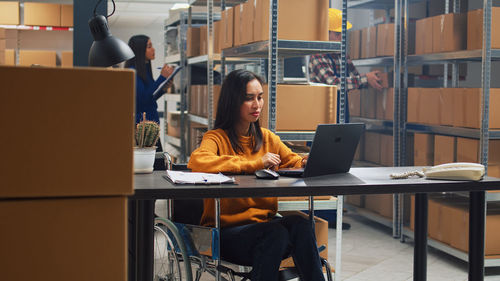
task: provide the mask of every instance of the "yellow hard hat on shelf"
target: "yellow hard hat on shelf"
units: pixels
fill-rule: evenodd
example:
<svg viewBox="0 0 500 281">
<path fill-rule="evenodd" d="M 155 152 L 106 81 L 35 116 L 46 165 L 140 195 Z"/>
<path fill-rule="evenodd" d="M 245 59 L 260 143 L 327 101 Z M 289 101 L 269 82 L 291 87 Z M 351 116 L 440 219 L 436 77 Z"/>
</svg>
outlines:
<svg viewBox="0 0 500 281">
<path fill-rule="evenodd" d="M 334 8 L 329 8 L 329 31 L 340 32 L 342 32 L 342 11 Z M 352 24 L 347 21 L 347 25 L 346 29 L 349 30 L 352 26 Z"/>
</svg>

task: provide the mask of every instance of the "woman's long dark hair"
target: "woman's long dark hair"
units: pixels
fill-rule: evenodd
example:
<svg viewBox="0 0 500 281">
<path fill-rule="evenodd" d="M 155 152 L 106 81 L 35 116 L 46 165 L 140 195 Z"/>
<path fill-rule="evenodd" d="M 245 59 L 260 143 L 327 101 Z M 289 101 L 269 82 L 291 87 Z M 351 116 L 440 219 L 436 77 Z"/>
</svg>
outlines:
<svg viewBox="0 0 500 281">
<path fill-rule="evenodd" d="M 240 119 L 240 108 L 246 97 L 247 84 L 256 78 L 262 86 L 263 82 L 261 77 L 247 70 L 235 70 L 227 75 L 222 85 L 218 105 L 214 127 L 214 129 L 224 129 L 228 136 L 233 150 L 237 153 L 243 152 L 243 149 L 239 141 L 236 131 L 236 126 Z M 253 152 L 259 151 L 262 145 L 263 141 L 262 133 L 259 121 L 258 119 L 257 121 L 250 124 L 249 133 L 253 140 L 252 142 Z"/>
<path fill-rule="evenodd" d="M 152 76 L 151 62 L 146 61 L 145 52 L 146 54 L 147 43 L 150 38 L 145 35 L 135 35 L 130 38 L 128 44 L 133 51 L 135 55 L 135 57 L 125 62 L 125 67 L 127 68 L 134 67 L 138 76 L 142 79 L 144 83 L 148 82 L 147 76 Z"/>
</svg>

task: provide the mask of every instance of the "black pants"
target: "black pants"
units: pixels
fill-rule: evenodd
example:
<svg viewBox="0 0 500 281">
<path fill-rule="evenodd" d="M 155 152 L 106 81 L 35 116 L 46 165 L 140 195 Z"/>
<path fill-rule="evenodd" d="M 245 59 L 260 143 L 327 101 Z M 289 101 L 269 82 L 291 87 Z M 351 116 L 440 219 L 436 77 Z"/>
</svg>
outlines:
<svg viewBox="0 0 500 281">
<path fill-rule="evenodd" d="M 306 281 L 324 281 L 323 274 L 315 237 L 310 221 L 300 216 L 286 216 L 288 217 L 276 218 L 269 222 L 252 224 L 241 226 L 223 228 L 221 231 L 221 255 L 224 260 L 241 265 L 252 266 L 251 281 L 258 281 L 263 280 L 270 281 L 278 281 L 279 275 L 279 268 L 281 260 L 291 255 L 297 268 L 301 280 Z"/>
</svg>

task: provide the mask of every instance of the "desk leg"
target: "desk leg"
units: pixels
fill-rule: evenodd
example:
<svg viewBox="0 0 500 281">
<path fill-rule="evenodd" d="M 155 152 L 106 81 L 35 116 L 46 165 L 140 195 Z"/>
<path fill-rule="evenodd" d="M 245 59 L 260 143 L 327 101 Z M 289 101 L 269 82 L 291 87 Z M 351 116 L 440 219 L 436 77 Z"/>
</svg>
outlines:
<svg viewBox="0 0 500 281">
<path fill-rule="evenodd" d="M 414 257 L 414 281 L 426 281 L 427 261 L 427 239 L 428 205 L 428 199 L 427 194 L 423 193 L 417 193 L 415 196 L 415 234 Z"/>
<path fill-rule="evenodd" d="M 137 281 L 151 281 L 153 280 L 154 238 L 154 200 L 137 200 L 137 219 L 136 228 L 137 226 L 136 259 Z"/>
<path fill-rule="evenodd" d="M 469 280 L 481 281 L 484 280 L 484 257 L 485 235 L 485 218 L 486 214 L 485 191 L 480 191 L 476 192 L 470 192 L 470 201 L 469 224 Z"/>
</svg>

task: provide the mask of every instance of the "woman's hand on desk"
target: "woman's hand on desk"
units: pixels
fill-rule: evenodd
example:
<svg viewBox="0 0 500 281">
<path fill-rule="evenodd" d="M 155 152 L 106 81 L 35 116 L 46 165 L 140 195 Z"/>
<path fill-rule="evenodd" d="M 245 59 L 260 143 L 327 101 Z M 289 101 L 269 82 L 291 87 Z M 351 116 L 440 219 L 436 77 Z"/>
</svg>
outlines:
<svg viewBox="0 0 500 281">
<path fill-rule="evenodd" d="M 302 160 L 301 165 L 303 167 L 305 167 L 307 163 L 308 157 L 310 155 L 305 155 Z"/>
<path fill-rule="evenodd" d="M 278 167 L 281 162 L 280 155 L 268 152 L 263 156 L 262 157 L 262 161 L 264 165 L 264 168 L 271 168 L 275 166 Z"/>
</svg>

